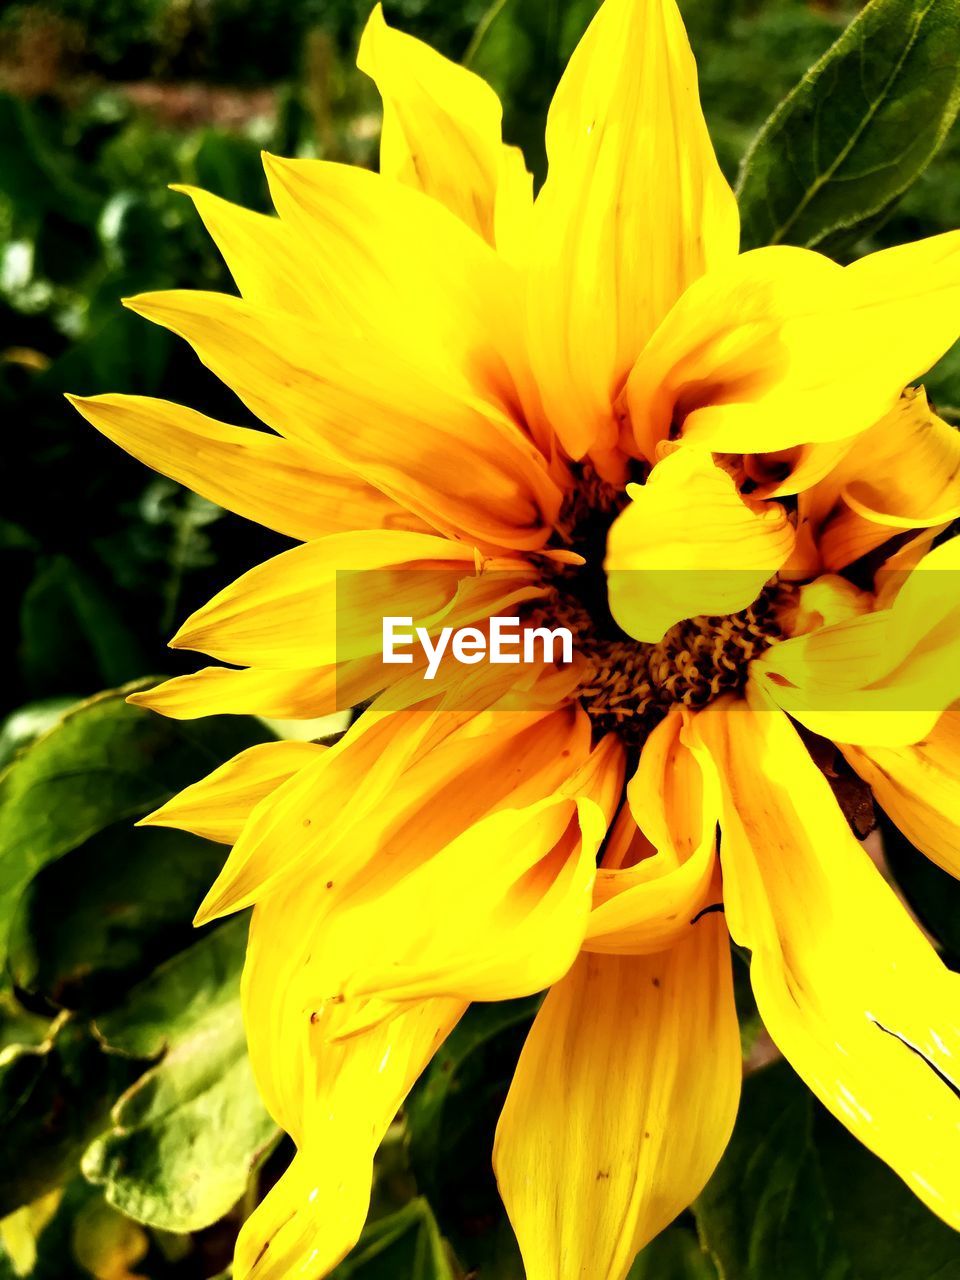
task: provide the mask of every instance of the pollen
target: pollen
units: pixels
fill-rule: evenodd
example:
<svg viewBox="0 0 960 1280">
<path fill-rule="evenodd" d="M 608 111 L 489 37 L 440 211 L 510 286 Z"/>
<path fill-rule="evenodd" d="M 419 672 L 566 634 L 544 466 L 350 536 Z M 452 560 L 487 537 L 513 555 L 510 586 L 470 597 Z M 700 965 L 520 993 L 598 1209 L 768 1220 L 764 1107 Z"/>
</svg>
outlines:
<svg viewBox="0 0 960 1280">
<path fill-rule="evenodd" d="M 621 633 L 610 634 L 614 626 L 607 615 L 598 619 L 575 594 L 558 590 L 550 611 L 554 625 L 559 621 L 571 628 L 586 672 L 576 694 L 600 734 L 614 730 L 628 746 L 639 747 L 674 705 L 700 709 L 722 695 L 739 691 L 745 686 L 750 663 L 786 635 L 781 620 L 794 593 L 794 587 L 777 581 L 770 584 L 750 607 L 738 613 L 720 617 L 697 617 L 677 623 L 657 644 L 641 643 Z"/>
<path fill-rule="evenodd" d="M 573 634 L 575 650 L 583 663 L 584 677 L 576 693 L 599 733 L 615 731 L 628 746 L 638 748 L 674 705 L 700 709 L 722 695 L 741 691 L 746 683 L 750 663 L 786 635 L 784 623 L 795 600 L 795 588 L 775 578 L 749 607 L 733 615 L 693 617 L 677 623 L 655 644 L 637 641 L 621 630 L 610 612 L 604 575 L 596 570 L 604 557 L 608 530 L 627 500 L 623 489 L 606 483 L 588 464 L 577 464 L 561 513 L 559 531 L 564 543 L 582 555 L 587 563 L 581 568 L 562 567 L 551 578 L 552 599 L 533 615 L 538 623 L 568 626 Z"/>
</svg>

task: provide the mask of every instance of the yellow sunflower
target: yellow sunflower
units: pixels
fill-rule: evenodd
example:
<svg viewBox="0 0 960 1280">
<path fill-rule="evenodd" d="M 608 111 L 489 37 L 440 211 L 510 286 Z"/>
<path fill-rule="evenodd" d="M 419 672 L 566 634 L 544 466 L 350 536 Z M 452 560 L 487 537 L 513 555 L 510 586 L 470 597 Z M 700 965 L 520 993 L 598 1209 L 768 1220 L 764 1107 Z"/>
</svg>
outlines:
<svg viewBox="0 0 960 1280">
<path fill-rule="evenodd" d="M 960 510 L 960 440 L 910 385 L 952 345 L 960 328 L 960 234 L 940 236 L 840 267 L 814 252 L 781 246 L 738 255 L 738 215 L 700 114 L 694 62 L 674 0 L 606 0 L 563 74 L 547 120 L 548 178 L 535 200 L 521 154 L 501 142 L 499 101 L 483 82 L 372 16 L 359 55 L 385 101 L 380 175 L 329 162 L 264 159 L 278 218 L 251 213 L 197 190 L 188 192 L 234 275 L 241 296 L 177 291 L 134 298 L 132 308 L 179 334 L 271 431 L 228 426 L 176 405 L 122 395 L 75 401 L 91 423 L 134 455 L 220 504 L 303 543 L 249 572 L 187 620 L 174 642 L 224 661 L 135 698 L 172 717 L 234 712 L 305 718 L 373 699 L 336 746 L 278 741 L 243 753 L 152 817 L 234 845 L 198 920 L 254 905 L 243 991 L 250 1055 L 264 1099 L 298 1154 L 240 1233 L 237 1277 L 324 1276 L 357 1240 L 369 1204 L 372 1156 L 413 1082 L 469 1003 L 549 991 L 524 1048 L 499 1127 L 493 1162 L 530 1280 L 622 1280 L 639 1248 L 701 1192 L 734 1126 L 742 1071 L 727 934 L 750 952 L 755 997 L 770 1035 L 820 1100 L 945 1220 L 960 1228 L 960 988 L 862 848 L 834 794 L 872 793 L 915 843 L 949 871 L 960 874 L 960 630 L 953 581 L 960 545 L 942 536 Z M 383 613 L 485 625 L 504 612 L 575 631 L 575 660 L 528 670 L 386 668 L 379 651 Z"/>
</svg>

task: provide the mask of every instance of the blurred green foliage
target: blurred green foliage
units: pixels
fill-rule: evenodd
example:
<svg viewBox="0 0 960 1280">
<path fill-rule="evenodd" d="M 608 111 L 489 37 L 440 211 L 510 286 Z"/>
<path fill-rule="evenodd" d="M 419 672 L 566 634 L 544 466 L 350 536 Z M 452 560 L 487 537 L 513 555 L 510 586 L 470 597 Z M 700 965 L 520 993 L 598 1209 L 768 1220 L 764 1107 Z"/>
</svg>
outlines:
<svg viewBox="0 0 960 1280">
<path fill-rule="evenodd" d="M 246 719 L 183 727 L 126 707 L 119 695 L 89 696 L 154 673 L 191 669 L 196 660 L 164 647 L 177 622 L 238 573 L 287 545 L 130 461 L 69 410 L 62 393 L 135 392 L 183 401 L 228 421 L 245 422 L 246 411 L 182 346 L 121 308 L 120 297 L 155 287 L 232 288 L 188 201 L 167 186 L 190 182 L 257 209 L 268 207 L 259 150 L 376 164 L 377 95 L 352 64 L 370 0 L 18 0 L 0 7 L 0 553 L 7 616 L 0 639 L 0 847 L 0 1218 L 0 1277 L 212 1277 L 226 1266 L 239 1220 L 289 1158 L 253 1091 L 239 1027 L 237 984 L 245 921 L 190 932 L 190 918 L 223 850 L 180 833 L 130 828 L 132 821 L 267 732 Z M 705 1197 L 637 1259 L 632 1280 L 716 1280 L 715 1257 L 728 1280 L 873 1280 L 960 1276 L 960 1255 L 950 1237 L 887 1172 L 825 1117 L 781 1066 L 751 1081 L 737 1137 Z M 491 1280 L 523 1280 L 516 1246 L 497 1199 L 488 1159 L 495 1121 L 536 1000 L 473 1008 L 426 1072 L 379 1154 L 371 1226 L 337 1274 L 344 1280 L 457 1280 L 472 1268 Z M 847 26 L 855 0 L 680 0 L 700 66 L 702 97 L 721 164 L 732 183 L 762 122 Z M 542 179 L 544 116 L 559 73 L 596 6 L 591 0 L 388 0 L 387 18 L 487 76 L 504 100 L 505 131 Z M 858 223 L 856 252 L 960 226 L 960 142 L 955 135 L 882 223 Z M 893 867 L 915 909 L 950 957 L 958 954 L 956 885 L 890 836 Z M 952 353 L 927 382 L 940 407 L 960 406 L 960 357 Z M 902 1231 L 917 1241 L 917 1267 L 885 1273 Z M 890 1228 L 876 1240 L 863 1229 L 881 1204 Z M 755 1012 L 744 997 L 745 1045 L 758 1036 Z"/>
</svg>

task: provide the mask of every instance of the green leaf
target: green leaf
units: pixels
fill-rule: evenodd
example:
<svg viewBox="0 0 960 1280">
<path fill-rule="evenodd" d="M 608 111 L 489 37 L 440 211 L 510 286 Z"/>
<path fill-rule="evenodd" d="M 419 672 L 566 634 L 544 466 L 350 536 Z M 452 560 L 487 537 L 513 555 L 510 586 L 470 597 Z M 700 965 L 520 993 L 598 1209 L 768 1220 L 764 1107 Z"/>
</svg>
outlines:
<svg viewBox="0 0 960 1280">
<path fill-rule="evenodd" d="M 641 1252 L 630 1271 L 627 1280 L 719 1280 L 715 1265 L 704 1251 L 693 1231 L 677 1226 L 666 1229 Z"/>
<path fill-rule="evenodd" d="M 499 1199 L 490 1163 L 494 1131 L 522 1045 L 539 1003 L 540 996 L 526 999 L 473 1005 L 441 1048 L 408 1100 L 405 1113 L 410 1142 L 410 1161 L 419 1184 L 428 1193 L 445 1232 L 468 1271 L 473 1269 L 501 1280 L 521 1280 L 524 1274 L 516 1241 Z"/>
<path fill-rule="evenodd" d="M 237 752 L 266 737 L 262 724 L 247 718 L 213 718 L 198 722 L 175 722 L 125 704 L 126 689 L 100 695 L 71 709 L 52 729 L 23 752 L 0 777 L 0 966 L 5 963 L 10 925 L 23 891 L 41 869 L 115 823 L 132 821 L 156 807 Z"/>
<path fill-rule="evenodd" d="M 10 762 L 20 749 L 28 745 L 58 722 L 76 700 L 68 697 L 46 699 L 25 705 L 10 714 L 0 725 L 0 769 Z"/>
<path fill-rule="evenodd" d="M 239 997 L 239 978 L 245 948 L 247 921 L 243 917 L 218 928 L 162 966 L 130 993 L 123 1006 L 97 1021 L 97 1032 L 110 1050 L 138 1056 L 163 1052 L 164 1056 L 123 1095 L 112 1112 L 113 1128 L 91 1145 L 82 1162 L 85 1176 L 103 1186 L 108 1201 L 130 1217 L 162 1230 L 181 1232 L 203 1229 L 226 1214 L 244 1193 L 251 1175 L 278 1138 L 278 1131 L 259 1100 L 246 1051 Z"/>
<path fill-rule="evenodd" d="M 46 1039 L 39 1045 L 10 1045 L 0 1052 L 0 1130 L 2 1134 L 3 1159 L 0 1163 L 0 1218 L 58 1186 L 71 1176 L 85 1147 L 106 1124 L 112 1103 L 135 1076 L 136 1069 L 128 1059 L 106 1053 L 91 1033 L 89 1025 L 65 1016 L 53 1024 Z"/>
<path fill-rule="evenodd" d="M 891 1280 L 960 1280 L 960 1238 L 924 1207 L 903 1182 L 821 1107 L 784 1061 L 747 1078 L 734 1136 L 712 1180 L 694 1207 L 701 1238 L 715 1259 L 724 1280 Z"/>
<path fill-rule="evenodd" d="M 937 153 L 960 107 L 960 6 L 956 0 L 872 0 L 836 43 L 778 107 L 762 129 L 744 161 L 738 189 L 744 248 L 783 243 L 812 247 L 828 241 L 850 241 L 891 208 Z"/>
<path fill-rule="evenodd" d="M 694 1207 L 701 1234 L 717 1262 L 724 1280 L 809 1280 L 855 1280 L 836 1235 L 812 1137 L 813 1116 L 810 1096 L 785 1063 L 779 1063 L 747 1079 L 736 1128 L 728 1148 L 712 1180 Z"/>
<path fill-rule="evenodd" d="M 62 1008 L 92 1012 L 121 997 L 131 984 L 143 978 L 154 966 L 196 939 L 191 917 L 225 861 L 224 846 L 173 829 L 136 828 L 127 819 L 103 831 L 40 871 L 23 893 L 10 928 L 8 968 L 16 987 Z"/>
<path fill-rule="evenodd" d="M 546 168 L 543 130 L 549 102 L 566 62 L 598 8 L 598 0 L 506 0 L 502 3 L 494 0 L 478 27 L 464 60 L 496 89 L 505 105 L 504 132 L 508 140 L 522 147 L 528 164 L 541 180 Z"/>
<path fill-rule="evenodd" d="M 426 1200 L 417 1197 L 395 1213 L 368 1224 L 355 1248 L 348 1257 L 331 1275 L 331 1280 L 408 1280 L 454 1280 L 454 1273 L 435 1219 Z"/>
<path fill-rule="evenodd" d="M 64 556 L 57 556 L 39 572 L 24 595 L 21 613 L 21 667 L 30 688 L 38 692 L 47 689 L 70 691 L 105 685 L 118 685 L 137 676 L 147 665 L 139 643 L 112 603 L 91 578 Z"/>
</svg>

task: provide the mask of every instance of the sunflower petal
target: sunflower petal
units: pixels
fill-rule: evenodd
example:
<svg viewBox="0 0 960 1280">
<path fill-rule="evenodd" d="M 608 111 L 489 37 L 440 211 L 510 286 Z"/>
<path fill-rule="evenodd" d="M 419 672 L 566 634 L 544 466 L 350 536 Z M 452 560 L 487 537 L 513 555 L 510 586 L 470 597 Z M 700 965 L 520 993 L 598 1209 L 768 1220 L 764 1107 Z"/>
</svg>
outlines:
<svg viewBox="0 0 960 1280">
<path fill-rule="evenodd" d="M 566 450 L 577 459 L 593 448 L 609 448 L 617 436 L 611 403 L 650 334 L 685 288 L 711 265 L 736 254 L 739 226 L 735 200 L 718 167 L 699 104 L 695 62 L 674 0 L 606 0 L 567 66 L 550 109 L 547 128 L 548 178 L 535 204 L 528 300 L 531 359 L 543 392 L 547 412 Z"/>
<path fill-rule="evenodd" d="M 521 810 L 502 810 L 478 822 L 413 873 L 391 896 L 396 920 L 404 938 L 418 940 L 411 950 L 413 958 L 361 969 L 348 993 L 396 1002 L 442 995 L 472 1000 L 499 1000 L 534 994 L 562 978 L 579 951 L 589 910 L 598 850 L 607 826 L 595 802 L 558 796 Z"/>
<path fill-rule="evenodd" d="M 664 950 L 687 936 L 698 914 L 720 896 L 714 883 L 716 862 L 716 827 L 719 814 L 719 792 L 716 775 L 701 743 L 684 732 L 688 718 L 676 708 L 650 735 L 643 747 L 637 771 L 626 790 L 629 803 L 621 812 L 596 879 L 593 905 L 584 945 L 590 951 L 619 954 L 646 954 Z"/>
<path fill-rule="evenodd" d="M 455 603 L 462 578 L 475 573 L 475 551 L 470 547 L 428 534 L 365 530 L 333 535 L 295 547 L 251 569 L 189 617 L 172 640 L 171 647 L 202 650 L 225 661 L 276 668 L 317 667 L 381 653 L 384 599 L 399 616 L 412 616 L 424 627 Z M 503 575 L 504 593 L 514 580 Z"/>
<path fill-rule="evenodd" d="M 545 544 L 561 504 L 561 492 L 549 478 L 541 455 L 509 418 L 472 397 L 457 381 L 431 381 L 414 366 L 380 351 L 373 360 L 369 345 L 346 334 L 315 327 L 280 313 L 264 311 L 227 295 L 175 290 L 128 300 L 128 306 L 188 340 L 201 358 L 269 427 L 322 451 L 442 531 L 500 547 L 535 549 Z"/>
<path fill-rule="evenodd" d="M 343 312 L 343 327 L 387 355 L 398 355 L 439 379 L 462 379 L 476 395 L 513 415 L 532 395 L 531 377 L 522 342 L 522 293 L 518 272 L 442 204 L 405 184 L 351 166 L 318 160 L 288 160 L 268 155 L 264 159 L 271 195 L 283 222 L 300 238 L 305 252 L 319 257 L 319 268 Z"/>
<path fill-rule="evenodd" d="M 947 710 L 939 719 L 928 737 L 915 744 L 901 747 L 858 747 L 840 743 L 840 748 L 850 764 L 869 785 L 880 805 L 911 842 L 950 874 L 960 877 L 960 712 Z"/>
<path fill-rule="evenodd" d="M 684 446 L 665 457 L 653 470 L 644 486 L 627 486 L 633 501 L 618 517 L 609 532 L 606 565 L 611 612 L 620 626 L 637 640 L 656 643 L 679 620 L 698 616 L 731 614 L 748 606 L 791 554 L 796 536 L 781 504 L 751 504 L 739 496 L 733 479 L 715 464 L 709 452 Z"/>
<path fill-rule="evenodd" d="M 317 268 L 316 258 L 305 251 L 305 246 L 278 217 L 252 211 L 201 189 L 184 185 L 175 185 L 173 189 L 189 197 L 209 234 L 219 250 L 242 296 L 257 305 L 336 323 L 343 318 L 340 309 L 331 305 L 333 298 Z"/>
<path fill-rule="evenodd" d="M 901 531 L 942 525 L 960 516 L 960 434 L 932 412 L 922 389 L 912 389 L 882 421 L 859 437 L 853 449 L 825 483 L 836 491 L 836 512 L 826 521 L 818 539 L 825 568 L 838 571 Z"/>
<path fill-rule="evenodd" d="M 319 743 L 299 741 L 279 741 L 259 744 L 245 750 L 141 820 L 137 825 L 167 826 L 191 832 L 207 839 L 232 844 L 238 839 L 253 808 L 292 776 L 315 761 L 327 748 Z"/>
<path fill-rule="evenodd" d="M 298 1006 L 298 979 L 311 965 L 335 974 L 350 958 L 341 936 L 336 947 L 326 946 L 293 892 L 255 910 L 243 987 L 245 1020 L 258 1033 L 250 1037 L 251 1059 L 261 1092 L 277 1119 L 292 1133 L 299 1149 L 287 1173 L 243 1225 L 237 1246 L 234 1274 L 245 1280 L 283 1280 L 293 1274 L 318 1280 L 341 1260 L 358 1238 L 369 1206 L 374 1153 L 415 1079 L 463 1012 L 463 1006 L 444 1000 L 411 1006 L 389 1022 L 349 1041 L 334 1043 L 329 1036 L 330 1024 L 340 1017 L 340 1005 L 318 1013 Z M 299 942 L 301 928 L 317 953 L 309 962 L 289 930 Z"/>
<path fill-rule="evenodd" d="M 740 1090 L 741 1062 L 726 932 L 722 920 L 710 915 L 698 923 L 685 941 L 665 952 L 644 956 L 582 955 L 568 975 L 550 991 L 526 1041 L 497 1131 L 494 1162 L 501 1193 L 519 1241 L 530 1280 L 576 1275 L 581 1280 L 624 1280 L 637 1252 L 699 1194 L 716 1166 L 732 1131 Z"/>
<path fill-rule="evenodd" d="M 380 714 L 374 707 L 358 720 L 348 733 L 315 764 L 290 780 L 257 807 L 197 915 L 204 922 L 263 898 L 297 867 L 311 866 L 317 879 L 342 889 L 348 880 L 359 887 L 377 850 L 389 844 L 391 857 L 375 867 L 380 892 L 491 811 L 508 804 L 519 808 L 552 794 L 588 758 L 590 729 L 585 714 L 571 708 L 516 713 L 495 711 L 482 715 L 424 710 Z"/>
<path fill-rule="evenodd" d="M 284 720 L 312 720 L 357 704 L 376 694 L 382 685 L 382 663 L 378 655 L 373 658 L 345 664 L 344 668 L 329 667 L 301 670 L 279 670 L 260 668 L 239 669 L 208 667 L 191 674 L 170 679 L 150 689 L 130 695 L 127 701 L 175 719 L 192 719 L 209 715 L 234 714 L 253 715 Z"/>
<path fill-rule="evenodd" d="M 720 769 L 723 798 L 721 855 L 727 921 L 734 940 L 752 952 L 751 977 L 759 1011 L 771 1036 L 816 1096 L 871 1150 L 890 1165 L 931 1209 L 957 1229 L 960 1219 L 960 977 L 948 971 L 851 832 L 826 781 L 809 756 L 795 729 L 781 712 L 730 702 L 712 704 L 695 721 Z"/>
<path fill-rule="evenodd" d="M 759 454 L 854 436 L 878 421 L 894 407 L 902 392 L 952 345 L 960 328 L 960 233 L 950 233 L 877 254 L 843 269 L 813 251 L 778 245 L 745 253 L 694 283 L 672 309 L 632 370 L 626 386 L 625 402 L 637 448 L 652 460 L 658 443 L 673 432 L 716 452 Z"/>
<path fill-rule="evenodd" d="M 146 397 L 121 395 L 86 397 L 67 396 L 76 409 L 103 434 L 143 462 L 226 509 L 296 539 L 307 540 L 358 528 L 426 529 L 424 524 L 387 496 L 312 448 L 262 431 L 225 425 L 184 406 Z"/>
<path fill-rule="evenodd" d="M 494 90 L 475 74 L 440 55 L 426 44 L 387 25 L 381 5 L 377 4 L 368 21 L 360 44 L 357 65 L 377 83 L 384 105 L 379 172 L 431 195 L 491 244 L 495 244 L 495 226 L 504 148 L 501 135 L 502 107 Z"/>
<path fill-rule="evenodd" d="M 954 538 L 927 553 L 910 573 L 888 606 L 776 644 L 753 663 L 750 675 L 765 695 L 812 731 L 838 742 L 872 746 L 902 746 L 926 737 L 942 712 L 960 697 L 960 590 L 960 538 Z"/>
</svg>

